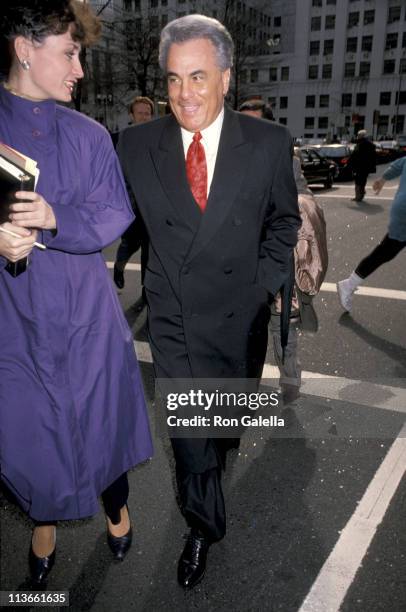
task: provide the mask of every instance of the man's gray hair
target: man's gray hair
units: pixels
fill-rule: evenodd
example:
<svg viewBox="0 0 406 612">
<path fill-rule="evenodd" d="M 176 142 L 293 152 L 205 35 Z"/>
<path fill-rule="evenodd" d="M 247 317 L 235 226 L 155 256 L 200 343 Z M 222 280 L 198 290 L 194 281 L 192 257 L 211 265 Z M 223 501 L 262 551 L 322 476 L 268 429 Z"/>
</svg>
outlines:
<svg viewBox="0 0 406 612">
<path fill-rule="evenodd" d="M 166 72 L 168 54 L 170 46 L 174 43 L 180 44 L 191 40 L 200 39 L 208 39 L 214 45 L 216 52 L 218 66 L 222 72 L 232 67 L 234 46 L 231 36 L 227 29 L 217 20 L 203 15 L 196 14 L 192 14 L 177 19 L 167 24 L 161 33 L 159 52 L 159 64 L 163 71 Z"/>
</svg>

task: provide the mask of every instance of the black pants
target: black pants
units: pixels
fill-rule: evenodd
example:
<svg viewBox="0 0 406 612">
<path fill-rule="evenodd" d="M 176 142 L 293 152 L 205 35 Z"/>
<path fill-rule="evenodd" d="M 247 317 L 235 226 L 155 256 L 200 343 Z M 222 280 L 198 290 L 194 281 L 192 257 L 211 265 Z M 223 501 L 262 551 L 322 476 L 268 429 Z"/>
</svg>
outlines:
<svg viewBox="0 0 406 612">
<path fill-rule="evenodd" d="M 113 524 L 119 524 L 121 519 L 120 514 L 120 510 L 127 502 L 129 491 L 127 473 L 125 472 L 108 487 L 101 495 L 105 512 Z M 56 521 L 44 521 L 46 522 L 35 521 L 35 526 L 56 525 Z"/>
<path fill-rule="evenodd" d="M 378 245 L 369 255 L 360 262 L 355 271 L 356 274 L 363 279 L 367 278 L 372 273 L 383 264 L 394 259 L 399 252 L 406 246 L 406 241 L 400 241 L 390 238 L 388 234 L 386 234 L 382 241 Z"/>
<path fill-rule="evenodd" d="M 363 198 L 365 194 L 365 187 L 367 182 L 368 174 L 367 172 L 356 172 L 355 175 L 355 199 L 360 202 Z"/>
</svg>

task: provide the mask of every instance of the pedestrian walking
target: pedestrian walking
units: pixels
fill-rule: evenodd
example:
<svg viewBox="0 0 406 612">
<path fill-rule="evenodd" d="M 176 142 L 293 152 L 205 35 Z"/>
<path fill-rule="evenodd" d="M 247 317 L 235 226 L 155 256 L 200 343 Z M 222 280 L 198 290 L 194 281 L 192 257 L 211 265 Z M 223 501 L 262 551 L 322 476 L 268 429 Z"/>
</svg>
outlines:
<svg viewBox="0 0 406 612">
<path fill-rule="evenodd" d="M 6 221 L 0 225 L 0 440 L 1 480 L 35 523 L 29 555 L 32 583 L 43 588 L 55 560 L 56 522 L 93 516 L 98 510 L 101 494 L 106 515 L 108 543 L 116 560 L 122 560 L 131 545 L 132 532 L 127 505 L 128 489 L 127 470 L 151 456 L 152 448 L 145 402 L 132 338 L 100 250 L 119 237 L 134 218 L 117 158 L 108 132 L 97 123 L 57 102 L 71 102 L 76 83 L 84 76 L 79 57 L 81 46 L 93 43 L 101 28 L 89 5 L 75 0 L 3 0 L 0 20 L 2 73 L 8 77 L 0 86 L 0 140 L 37 162 L 40 171 L 36 191 L 17 191 Z M 12 266 L 28 255 L 28 266 Z M 35 243 L 46 245 L 45 249 L 34 248 Z M 8 274 L 10 267 L 19 275 Z"/>
<path fill-rule="evenodd" d="M 141 280 L 143 280 L 147 245 L 146 231 L 141 217 L 138 213 L 135 200 L 133 203 L 133 208 L 136 218 L 121 237 L 121 241 L 116 254 L 113 273 L 114 282 L 119 289 L 123 289 L 125 285 L 124 271 L 129 259 L 141 248 L 141 264 L 142 268 L 141 275 Z M 145 96 L 138 96 L 134 98 L 129 107 L 130 114 L 134 125 L 147 122 L 153 119 L 154 109 L 154 105 L 152 100 Z"/>
<path fill-rule="evenodd" d="M 368 138 L 366 130 L 360 130 L 357 134 L 357 143 L 348 161 L 347 166 L 353 171 L 355 186 L 355 196 L 352 201 L 360 202 L 364 199 L 367 180 L 369 173 L 374 173 L 376 170 L 376 150 L 375 146 Z"/>
<path fill-rule="evenodd" d="M 382 176 L 373 183 L 374 192 L 379 194 L 386 181 L 400 177 L 400 182 L 391 207 L 388 231 L 376 248 L 366 257 L 361 261 L 349 277 L 337 283 L 337 290 L 340 303 L 347 312 L 351 312 L 353 295 L 356 290 L 363 282 L 369 276 L 383 264 L 395 258 L 406 245 L 406 156 L 392 163 L 385 171 Z"/>
<path fill-rule="evenodd" d="M 193 14 L 172 21 L 161 31 L 160 64 L 166 76 L 172 114 L 150 123 L 127 129 L 120 140 L 118 150 L 126 178 L 133 192 L 148 232 L 149 248 L 144 283 L 148 309 L 149 334 L 156 376 L 167 379 L 260 379 L 267 349 L 267 330 L 270 312 L 269 305 L 289 275 L 300 222 L 291 158 L 291 138 L 285 127 L 238 114 L 223 104 L 228 92 L 234 45 L 229 32 L 216 19 Z M 178 581 L 184 588 L 191 588 L 203 578 L 209 546 L 225 537 L 226 515 L 221 483 L 221 472 L 225 465 L 225 450 L 230 447 L 230 440 L 202 437 L 196 438 L 172 438 L 181 510 L 191 531 L 178 563 Z"/>
</svg>

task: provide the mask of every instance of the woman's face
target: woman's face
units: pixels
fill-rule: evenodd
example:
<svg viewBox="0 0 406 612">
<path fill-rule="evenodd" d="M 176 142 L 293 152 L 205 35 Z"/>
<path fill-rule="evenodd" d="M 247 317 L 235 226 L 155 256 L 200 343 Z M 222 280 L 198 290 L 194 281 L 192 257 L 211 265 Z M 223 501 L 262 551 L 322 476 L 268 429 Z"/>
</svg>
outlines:
<svg viewBox="0 0 406 612">
<path fill-rule="evenodd" d="M 30 69 L 25 72 L 25 89 L 30 88 L 25 93 L 35 98 L 43 100 L 51 98 L 59 101 L 70 102 L 76 82 L 83 77 L 83 71 L 79 59 L 80 45 L 72 39 L 69 29 L 66 33 L 59 35 L 48 35 L 41 44 L 30 44 L 27 58 L 30 64 Z"/>
</svg>

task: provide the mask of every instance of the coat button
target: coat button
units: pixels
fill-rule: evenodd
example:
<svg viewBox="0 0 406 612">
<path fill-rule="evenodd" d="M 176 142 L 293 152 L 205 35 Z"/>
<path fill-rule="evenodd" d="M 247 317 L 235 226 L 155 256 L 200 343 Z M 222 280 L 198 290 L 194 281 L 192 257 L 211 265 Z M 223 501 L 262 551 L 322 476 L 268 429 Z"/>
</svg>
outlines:
<svg viewBox="0 0 406 612">
<path fill-rule="evenodd" d="M 34 107 L 33 109 L 33 113 L 37 115 L 41 113 L 41 109 L 38 107 Z"/>
<path fill-rule="evenodd" d="M 39 137 L 41 134 L 42 133 L 38 130 L 34 130 L 33 129 L 32 134 L 35 137 Z"/>
<path fill-rule="evenodd" d="M 233 270 L 232 269 L 231 267 L 225 267 L 227 268 L 223 268 L 225 269 L 223 270 L 226 275 L 231 274 Z"/>
<path fill-rule="evenodd" d="M 232 311 L 228 311 L 230 312 L 225 313 L 225 317 L 228 318 L 232 318 L 234 316 L 234 312 Z"/>
<path fill-rule="evenodd" d="M 173 226 L 173 222 L 169 219 L 166 219 L 166 223 L 167 225 L 172 227 Z"/>
</svg>

